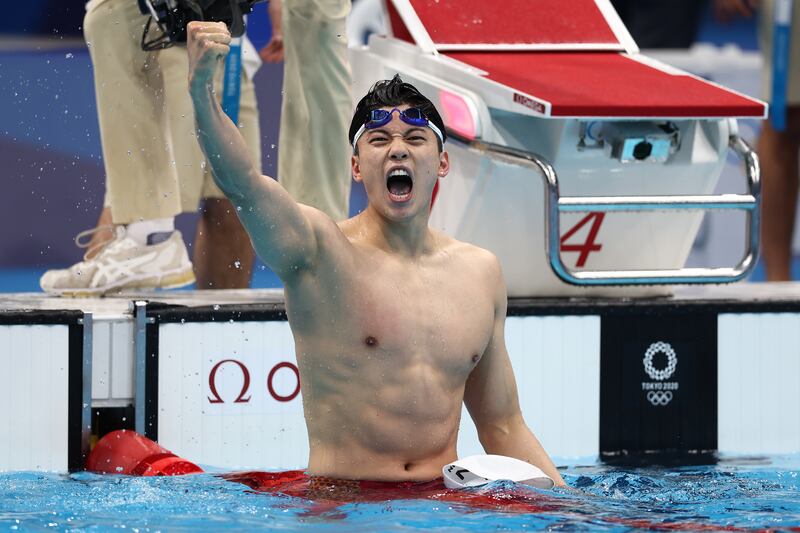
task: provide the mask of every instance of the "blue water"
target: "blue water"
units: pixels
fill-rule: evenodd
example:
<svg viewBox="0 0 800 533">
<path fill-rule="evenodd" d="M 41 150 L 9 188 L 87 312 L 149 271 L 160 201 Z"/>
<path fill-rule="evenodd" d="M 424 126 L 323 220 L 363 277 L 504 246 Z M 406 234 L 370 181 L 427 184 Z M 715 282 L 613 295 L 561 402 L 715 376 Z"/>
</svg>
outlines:
<svg viewBox="0 0 800 533">
<path fill-rule="evenodd" d="M 485 496 L 491 508 L 477 508 L 467 504 L 428 499 L 409 499 L 361 503 L 348 503 L 320 509 L 319 503 L 300 498 L 256 493 L 242 485 L 223 480 L 211 474 L 178 477 L 140 478 L 88 474 L 0 473 L 0 530 L 69 531 L 124 529 L 133 531 L 252 530 L 306 531 L 310 529 L 341 532 L 368 531 L 509 531 L 549 529 L 570 530 L 627 531 L 634 529 L 679 530 L 745 530 L 766 528 L 800 531 L 800 456 L 754 460 L 724 461 L 716 465 L 673 468 L 616 468 L 603 465 L 567 468 L 561 473 L 573 490 L 541 491 L 501 481 L 472 492 Z M 535 512 L 519 508 L 536 508 Z"/>
</svg>

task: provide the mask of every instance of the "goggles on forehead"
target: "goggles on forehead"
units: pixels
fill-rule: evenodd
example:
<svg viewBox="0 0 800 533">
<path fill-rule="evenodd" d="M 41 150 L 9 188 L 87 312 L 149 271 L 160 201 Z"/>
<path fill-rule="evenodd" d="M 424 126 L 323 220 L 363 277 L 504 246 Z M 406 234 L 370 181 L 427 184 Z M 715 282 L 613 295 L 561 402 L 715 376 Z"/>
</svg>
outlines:
<svg viewBox="0 0 800 533">
<path fill-rule="evenodd" d="M 390 111 L 383 109 L 375 109 L 371 111 L 368 118 L 355 134 L 352 145 L 354 149 L 360 136 L 367 130 L 374 129 L 384 126 L 389 123 L 392 119 L 394 112 L 397 111 L 401 120 L 410 125 L 422 127 L 428 126 L 437 136 L 442 144 L 444 143 L 443 135 L 440 129 L 432 122 L 428 119 L 420 109 L 413 107 L 403 110 L 395 108 Z"/>
</svg>

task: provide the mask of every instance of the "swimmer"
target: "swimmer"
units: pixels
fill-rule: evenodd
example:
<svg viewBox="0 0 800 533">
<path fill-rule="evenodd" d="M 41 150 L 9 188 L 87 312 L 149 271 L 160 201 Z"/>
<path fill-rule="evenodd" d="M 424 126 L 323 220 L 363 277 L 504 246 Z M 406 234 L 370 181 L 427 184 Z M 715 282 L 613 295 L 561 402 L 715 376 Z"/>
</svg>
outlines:
<svg viewBox="0 0 800 533">
<path fill-rule="evenodd" d="M 466 404 L 486 453 L 518 458 L 539 468 L 559 485 L 564 483 L 548 455 L 521 417 L 515 380 L 503 338 L 507 299 L 500 264 L 490 252 L 454 239 L 427 226 L 435 181 L 446 176 L 450 167 L 443 122 L 432 103 L 400 78 L 378 82 L 357 106 L 350 128 L 352 177 L 365 185 L 369 204 L 359 215 L 337 224 L 321 211 L 295 202 L 279 183 L 259 174 L 236 127 L 223 112 L 213 94 L 212 75 L 229 50 L 230 34 L 223 23 L 193 22 L 188 25 L 189 83 L 200 143 L 210 162 L 215 180 L 236 207 L 258 254 L 284 282 L 287 314 L 295 340 L 310 447 L 308 474 L 319 477 L 383 481 L 427 481 L 441 477 L 443 466 L 457 460 L 456 445 L 462 402 Z"/>
</svg>

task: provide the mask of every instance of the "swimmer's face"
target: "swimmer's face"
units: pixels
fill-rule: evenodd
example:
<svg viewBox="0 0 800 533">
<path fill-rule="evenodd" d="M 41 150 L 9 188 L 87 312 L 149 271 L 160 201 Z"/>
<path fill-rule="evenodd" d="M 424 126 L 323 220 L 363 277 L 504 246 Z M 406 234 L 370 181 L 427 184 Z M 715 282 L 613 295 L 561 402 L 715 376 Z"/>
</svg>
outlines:
<svg viewBox="0 0 800 533">
<path fill-rule="evenodd" d="M 387 124 L 374 129 L 366 130 L 357 141 L 357 155 L 352 156 L 352 171 L 355 180 L 363 182 L 371 205 L 391 219 L 401 219 L 421 212 L 428 213 L 433 189 L 437 179 L 446 175 L 449 170 L 448 153 L 439 151 L 438 137 L 429 127 L 411 125 L 401 120 L 396 110 Z M 395 109 L 406 110 L 409 105 L 399 105 Z M 396 107 L 384 107 L 388 112 Z"/>
</svg>

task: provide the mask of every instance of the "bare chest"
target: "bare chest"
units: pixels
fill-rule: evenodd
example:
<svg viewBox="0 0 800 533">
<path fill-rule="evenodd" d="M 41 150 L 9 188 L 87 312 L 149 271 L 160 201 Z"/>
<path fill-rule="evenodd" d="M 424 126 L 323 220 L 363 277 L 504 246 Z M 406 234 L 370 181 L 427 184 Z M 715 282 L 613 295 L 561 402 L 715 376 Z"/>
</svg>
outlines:
<svg viewBox="0 0 800 533">
<path fill-rule="evenodd" d="M 490 293 L 472 280 L 443 276 L 385 277 L 355 283 L 349 298 L 349 319 L 354 342 L 360 344 L 362 348 L 380 357 L 393 359 L 395 363 L 411 365 L 417 363 L 439 367 L 445 371 L 469 371 L 479 359 L 490 339 L 494 320 L 494 306 Z"/>
</svg>

